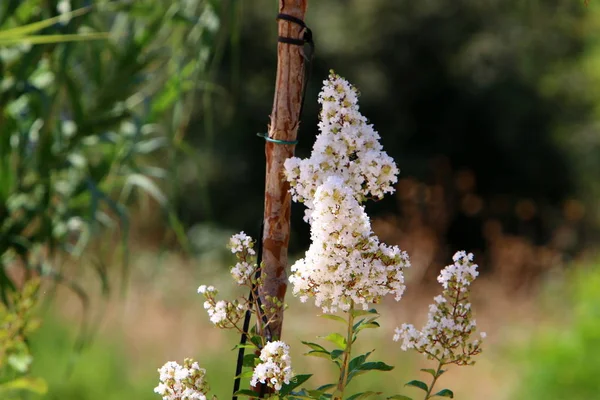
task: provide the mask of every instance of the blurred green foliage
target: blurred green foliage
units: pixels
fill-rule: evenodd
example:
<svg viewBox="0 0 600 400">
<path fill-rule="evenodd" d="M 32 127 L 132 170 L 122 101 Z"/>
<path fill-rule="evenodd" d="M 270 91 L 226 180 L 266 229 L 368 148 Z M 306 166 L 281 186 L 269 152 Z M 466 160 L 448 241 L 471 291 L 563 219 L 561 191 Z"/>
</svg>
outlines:
<svg viewBox="0 0 600 400">
<path fill-rule="evenodd" d="M 598 373 L 600 369 L 600 290 L 600 263 L 596 264 L 588 268 L 582 267 L 569 273 L 565 283 L 554 289 L 551 304 L 553 315 L 560 316 L 555 327 L 538 331 L 524 348 L 520 349 L 515 361 L 525 367 L 525 372 L 521 377 L 514 399 L 579 400 L 597 398 L 600 388 Z"/>
<path fill-rule="evenodd" d="M 40 276 L 72 289 L 87 306 L 87 293 L 63 269 L 70 260 L 79 260 L 98 233 L 110 228 L 121 237 L 123 265 L 127 266 L 127 237 L 130 221 L 128 209 L 140 195 L 151 197 L 159 203 L 183 245 L 185 238 L 171 209 L 168 197 L 157 181 L 170 177 L 173 161 L 185 151 L 184 135 L 197 94 L 217 89 L 207 79 L 220 23 L 217 0 L 158 0 L 124 1 L 50 0 L 11 0 L 0 2 L 0 296 L 7 318 L 16 319 L 0 328 L 0 335 L 17 341 L 7 348 L 8 362 L 0 362 L 0 385 L 24 386 L 25 381 L 11 381 L 10 368 L 20 365 L 19 373 L 25 373 L 31 361 L 24 345 L 29 334 L 29 316 L 22 313 L 22 303 L 29 300 L 28 282 Z M 102 257 L 113 256 L 115 242 L 110 240 L 98 246 L 105 251 L 77 265 L 92 265 L 106 294 L 109 290 L 108 265 Z M 23 353 L 15 353 L 14 345 Z M 91 38 L 103 40 L 82 41 Z"/>
<path fill-rule="evenodd" d="M 20 293 L 11 293 L 8 304 L 0 303 L 0 395 L 6 399 L 13 399 L 20 392 L 31 392 L 43 394 L 47 391 L 45 381 L 39 378 L 27 376 L 33 359 L 29 346 L 28 338 L 39 326 L 39 320 L 34 317 L 34 308 L 37 303 L 37 293 L 39 289 L 39 279 L 32 279 L 26 283 Z"/>
</svg>

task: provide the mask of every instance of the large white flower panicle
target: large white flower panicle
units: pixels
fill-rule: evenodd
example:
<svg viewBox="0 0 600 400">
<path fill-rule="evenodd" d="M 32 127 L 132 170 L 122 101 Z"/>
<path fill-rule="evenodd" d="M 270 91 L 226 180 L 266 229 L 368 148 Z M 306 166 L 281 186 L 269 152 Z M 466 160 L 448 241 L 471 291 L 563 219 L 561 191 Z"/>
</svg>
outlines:
<svg viewBox="0 0 600 400">
<path fill-rule="evenodd" d="M 259 357 L 262 362 L 257 365 L 254 369 L 253 375 L 250 383 L 254 388 L 260 382 L 278 391 L 281 390 L 283 384 L 289 384 L 294 377 L 294 373 L 291 366 L 291 358 L 289 354 L 289 346 L 282 341 L 268 342 L 263 348 Z"/>
<path fill-rule="evenodd" d="M 198 363 L 191 359 L 185 359 L 183 367 L 176 362 L 168 362 L 162 367 L 158 371 L 160 375 L 160 383 L 153 391 L 162 396 L 163 400 L 206 400 L 206 395 L 209 389 L 208 385 L 204 378 L 206 373 L 205 369 L 200 368 Z"/>
<path fill-rule="evenodd" d="M 429 359 L 435 359 L 445 364 L 454 363 L 458 365 L 472 365 L 471 357 L 481 352 L 481 340 L 486 336 L 485 332 L 480 333 L 480 339 L 470 340 L 476 328 L 476 322 L 472 316 L 471 304 L 469 302 L 469 288 L 471 284 L 478 275 L 477 265 L 473 263 L 473 254 L 460 251 L 455 254 L 453 258 L 454 264 L 445 267 L 438 277 L 438 281 L 444 288 L 442 295 L 436 296 L 430 308 L 427 323 L 420 332 L 411 324 L 404 324 L 395 330 L 394 341 L 402 341 L 401 347 L 404 351 L 413 349 L 423 354 Z"/>
<path fill-rule="evenodd" d="M 291 184 L 291 191 L 294 201 L 304 202 L 307 207 L 305 219 L 310 222 L 314 206 L 314 197 L 318 187 L 324 183 L 330 175 L 340 177 L 351 190 L 358 201 L 362 202 L 369 198 L 380 199 L 387 193 L 392 193 L 397 179 L 398 169 L 392 158 L 384 152 L 379 141 L 380 137 L 373 127 L 359 111 L 357 90 L 341 77 L 331 72 L 319 96 L 319 101 L 322 105 L 319 126 L 320 133 L 316 139 L 311 156 L 309 159 L 290 158 L 285 161 L 285 176 Z"/>
<path fill-rule="evenodd" d="M 399 301 L 405 289 L 403 273 L 403 269 L 410 266 L 408 255 L 396 246 L 388 246 L 381 243 L 371 230 L 370 221 L 363 208 L 355 197 L 352 189 L 347 186 L 342 178 L 337 176 L 331 176 L 316 190 L 311 225 L 311 237 L 312 243 L 304 258 L 299 260 L 291 267 L 292 273 L 289 279 L 293 286 L 293 293 L 300 296 L 301 301 L 306 301 L 310 297 L 315 297 L 315 305 L 322 308 L 324 312 L 336 312 L 338 308 L 345 311 L 353 305 L 367 310 L 370 303 L 378 303 L 383 295 L 392 294 Z"/>
</svg>

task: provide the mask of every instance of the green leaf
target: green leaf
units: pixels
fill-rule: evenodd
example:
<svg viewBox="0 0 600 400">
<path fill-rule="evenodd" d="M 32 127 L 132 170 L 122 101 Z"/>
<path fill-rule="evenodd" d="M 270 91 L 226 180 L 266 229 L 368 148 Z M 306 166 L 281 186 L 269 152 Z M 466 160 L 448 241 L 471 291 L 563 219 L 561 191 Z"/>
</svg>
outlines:
<svg viewBox="0 0 600 400">
<path fill-rule="evenodd" d="M 454 398 L 454 395 L 452 391 L 448 389 L 443 389 L 435 394 L 434 396 L 445 397 Z"/>
<path fill-rule="evenodd" d="M 368 352 L 368 353 L 361 355 L 358 356 L 352 359 L 349 364 L 349 371 L 353 371 L 354 370 L 361 366 L 372 352 Z"/>
<path fill-rule="evenodd" d="M 320 337 L 334 344 L 340 348 L 341 349 L 345 349 L 347 345 L 346 340 L 343 336 L 337 333 L 333 333 L 324 337 Z"/>
<path fill-rule="evenodd" d="M 318 390 L 316 391 L 325 392 L 336 387 L 336 384 L 332 384 L 334 383 L 330 384 L 327 384 L 323 385 L 316 389 Z"/>
<path fill-rule="evenodd" d="M 357 317 L 369 315 L 373 316 L 374 315 L 378 315 L 377 310 L 375 309 L 372 309 L 368 310 L 352 310 L 351 312 L 353 316 L 353 317 Z"/>
<path fill-rule="evenodd" d="M 381 371 L 389 371 L 394 369 L 394 366 L 391 366 L 379 361 L 380 362 L 368 362 L 361 365 L 358 369 L 362 371 L 378 370 Z"/>
<path fill-rule="evenodd" d="M 301 375 L 297 375 L 289 384 L 284 384 L 278 394 L 282 397 L 288 394 L 294 389 L 298 387 L 308 380 L 313 375 L 311 374 L 305 374 Z"/>
<path fill-rule="evenodd" d="M 401 395 L 398 394 L 398 395 L 391 396 L 386 399 L 388 400 L 413 400 L 412 398 L 407 396 Z"/>
<path fill-rule="evenodd" d="M 330 356 L 332 360 L 335 360 L 340 358 L 344 353 L 344 351 L 342 350 L 336 349 L 332 351 L 331 350 Z"/>
<path fill-rule="evenodd" d="M 421 381 L 417 380 L 413 380 L 405 384 L 405 386 L 410 386 L 414 387 L 419 388 L 426 392 L 428 391 L 428 385 L 425 383 Z"/>
<path fill-rule="evenodd" d="M 386 364 L 382 362 L 369 362 L 362 364 L 358 367 L 350 372 L 348 376 L 348 383 L 355 377 L 374 370 L 385 371 L 391 371 L 394 367 Z"/>
<path fill-rule="evenodd" d="M 242 378 L 249 378 L 253 376 L 253 370 L 251 369 L 246 371 L 245 371 L 239 374 L 237 377 Z"/>
<path fill-rule="evenodd" d="M 426 369 L 422 369 L 420 370 L 429 374 L 433 377 L 435 378 L 436 376 L 436 371 L 434 369 L 430 369 L 424 368 Z"/>
<path fill-rule="evenodd" d="M 355 333 L 357 333 L 364 329 L 370 329 L 379 328 L 380 326 L 380 324 L 376 322 L 372 321 L 374 322 L 369 322 L 360 324 L 355 330 Z"/>
<path fill-rule="evenodd" d="M 33 45 L 38 44 L 44 44 L 61 43 L 77 41 L 102 40 L 105 40 L 109 38 L 109 33 L 87 33 L 85 34 L 68 34 L 46 35 L 42 35 L 20 36 L 8 38 L 0 38 L 0 45 L 4 46 L 24 43 Z"/>
<path fill-rule="evenodd" d="M 50 27 L 61 21 L 64 18 L 76 17 L 84 14 L 90 11 L 91 7 L 88 6 L 66 13 L 56 17 L 45 19 L 41 21 L 13 28 L 2 30 L 0 30 L 0 39 L 5 39 L 24 36 L 41 30 L 45 28 Z"/>
<path fill-rule="evenodd" d="M 255 335 L 250 338 L 251 343 L 253 343 L 257 348 L 261 348 L 262 346 L 262 338 L 259 336 Z"/>
<path fill-rule="evenodd" d="M 303 344 L 309 347 L 314 350 L 329 353 L 324 347 L 320 345 L 315 343 L 302 341 Z"/>
<path fill-rule="evenodd" d="M 253 354 L 248 354 L 244 355 L 243 362 L 243 366 L 253 368 L 255 367 L 255 360 L 259 359 L 258 358 L 256 354 L 252 353 Z"/>
<path fill-rule="evenodd" d="M 325 351 L 320 351 L 314 350 L 304 354 L 304 355 L 318 357 L 329 359 L 330 359 L 330 353 Z"/>
<path fill-rule="evenodd" d="M 248 348 L 257 350 L 258 348 L 257 346 L 252 343 L 248 343 L 244 344 L 237 344 L 231 349 L 234 350 L 242 348 Z"/>
<path fill-rule="evenodd" d="M 20 378 L 0 384 L 0 394 L 5 393 L 16 390 L 26 390 L 37 394 L 42 395 L 46 394 L 47 390 L 47 384 L 44 380 L 40 378 L 30 377 L 24 377 Z"/>
<path fill-rule="evenodd" d="M 358 393 L 351 396 L 346 400 L 358 400 L 370 397 L 370 396 L 377 395 L 381 394 L 382 392 L 365 391 L 365 392 Z"/>
<path fill-rule="evenodd" d="M 329 314 L 322 314 L 324 315 L 320 315 L 320 317 L 331 320 L 340 322 L 344 324 L 347 324 L 347 320 L 337 315 Z"/>
<path fill-rule="evenodd" d="M 257 397 L 257 395 L 258 393 L 248 389 L 241 389 L 243 390 L 239 390 L 233 394 L 237 396 L 248 397 Z"/>
</svg>

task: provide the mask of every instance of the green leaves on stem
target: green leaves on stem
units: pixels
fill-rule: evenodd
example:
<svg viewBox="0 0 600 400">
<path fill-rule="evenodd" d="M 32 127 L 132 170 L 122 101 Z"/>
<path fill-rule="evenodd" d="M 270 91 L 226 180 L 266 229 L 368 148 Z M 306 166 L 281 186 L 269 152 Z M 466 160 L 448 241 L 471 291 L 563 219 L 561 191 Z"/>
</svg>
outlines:
<svg viewBox="0 0 600 400">
<path fill-rule="evenodd" d="M 375 309 L 367 310 L 356 310 L 352 308 L 346 313 L 347 319 L 337 315 L 325 314 L 320 317 L 344 324 L 347 330 L 346 337 L 338 333 L 333 333 L 319 338 L 334 344 L 335 348 L 330 350 L 319 344 L 311 342 L 301 342 L 311 349 L 305 355 L 324 358 L 333 362 L 340 370 L 338 382 L 324 385 L 315 390 L 306 392 L 309 398 L 318 399 L 330 398 L 341 399 L 347 386 L 355 377 L 371 371 L 389 371 L 395 368 L 380 361 L 367 361 L 373 351 L 351 358 L 352 345 L 356 340 L 360 331 L 380 327 L 376 320 L 379 316 Z M 354 394 L 347 400 L 358 400 L 382 393 L 367 391 Z M 326 393 L 334 389 L 334 394 Z"/>
<path fill-rule="evenodd" d="M 434 394 L 432 394 L 433 389 L 437 380 L 446 370 L 443 370 L 442 368 L 444 364 L 440 362 L 436 370 L 432 369 L 422 369 L 420 370 L 427 373 L 432 376 L 432 381 L 430 385 L 428 385 L 424 382 L 417 380 L 412 380 L 404 385 L 407 386 L 415 387 L 422 390 L 426 393 L 424 399 L 425 400 L 435 397 L 445 397 L 454 398 L 454 394 L 451 390 L 447 389 L 443 389 Z M 400 395 L 394 395 L 396 396 L 389 397 L 388 400 L 412 400 L 411 398 L 406 396 Z"/>
</svg>

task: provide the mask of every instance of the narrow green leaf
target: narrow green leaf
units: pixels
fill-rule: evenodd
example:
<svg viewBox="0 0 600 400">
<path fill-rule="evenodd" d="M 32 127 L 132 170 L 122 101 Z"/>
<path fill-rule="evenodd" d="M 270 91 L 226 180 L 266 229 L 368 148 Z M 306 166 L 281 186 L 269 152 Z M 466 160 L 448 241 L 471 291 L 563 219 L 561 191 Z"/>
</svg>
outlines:
<svg viewBox="0 0 600 400">
<path fill-rule="evenodd" d="M 310 342 L 302 341 L 303 344 L 309 347 L 314 350 L 329 353 L 324 347 L 318 344 Z"/>
<path fill-rule="evenodd" d="M 419 388 L 426 392 L 428 391 L 428 385 L 425 383 L 421 381 L 417 380 L 413 380 L 405 384 L 405 386 L 410 386 Z"/>
<path fill-rule="evenodd" d="M 346 400 L 358 400 L 370 397 L 370 396 L 377 395 L 381 394 L 382 392 L 365 391 L 365 392 L 358 393 L 351 396 Z"/>
<path fill-rule="evenodd" d="M 430 369 L 427 368 L 423 369 L 420 370 L 429 374 L 433 377 L 436 377 L 436 371 L 434 369 Z"/>
<path fill-rule="evenodd" d="M 289 384 L 284 384 L 278 394 L 282 397 L 287 395 L 294 389 L 298 387 L 308 380 L 313 375 L 311 374 L 305 374 L 301 375 L 297 375 Z"/>
<path fill-rule="evenodd" d="M 85 34 L 68 34 L 46 35 L 39 35 L 21 36 L 9 38 L 0 38 L 0 45 L 6 46 L 7 45 L 22 44 L 20 43 L 33 45 L 40 44 L 63 43 L 68 42 L 98 40 L 105 40 L 109 38 L 109 33 L 87 33 Z"/>
<path fill-rule="evenodd" d="M 337 333 L 333 333 L 326 336 L 319 338 L 322 338 L 334 344 L 340 348 L 341 349 L 345 349 L 346 347 L 346 339 L 341 335 Z"/>
<path fill-rule="evenodd" d="M 330 353 L 328 352 L 318 351 L 314 350 L 309 352 L 304 354 L 304 355 L 318 357 L 329 359 L 330 359 Z"/>
<path fill-rule="evenodd" d="M 364 329 L 370 329 L 379 328 L 380 326 L 380 324 L 376 322 L 367 322 L 369 323 L 364 323 L 360 325 L 355 329 L 355 333 L 357 333 Z"/>
<path fill-rule="evenodd" d="M 16 379 L 0 384 L 0 393 L 7 393 L 11 391 L 18 390 L 26 390 L 37 394 L 42 395 L 46 394 L 47 390 L 47 384 L 44 380 L 40 378 L 30 377 L 24 377 Z"/>
<path fill-rule="evenodd" d="M 87 6 L 67 13 L 64 13 L 59 16 L 42 20 L 38 22 L 32 23 L 26 25 L 8 29 L 0 30 L 0 39 L 10 38 L 18 36 L 22 36 L 39 31 L 45 28 L 49 27 L 58 23 L 64 18 L 70 18 L 82 15 L 90 11 L 91 7 Z"/>
<path fill-rule="evenodd" d="M 252 343 L 248 343 L 244 344 L 238 344 L 231 349 L 234 350 L 242 348 L 258 349 L 258 347 Z"/>
<path fill-rule="evenodd" d="M 325 392 L 336 387 L 336 384 L 332 384 L 334 383 L 330 384 L 326 384 L 319 387 L 316 391 L 323 392 Z"/>
<path fill-rule="evenodd" d="M 358 369 L 362 371 L 378 370 L 381 371 L 389 371 L 394 369 L 394 366 L 391 366 L 379 361 L 380 362 L 367 362 L 361 365 Z"/>
<path fill-rule="evenodd" d="M 337 315 L 329 314 L 322 314 L 324 315 L 320 315 L 320 317 L 331 320 L 340 322 L 343 324 L 347 324 L 348 321 L 345 319 Z"/>
<path fill-rule="evenodd" d="M 241 389 L 243 390 L 238 390 L 238 391 L 233 394 L 237 396 L 248 397 L 257 397 L 258 393 L 248 389 Z"/>
<path fill-rule="evenodd" d="M 454 395 L 452 391 L 448 389 L 443 389 L 435 394 L 434 396 L 445 397 L 454 398 Z"/>
<path fill-rule="evenodd" d="M 245 371 L 238 375 L 239 378 L 249 378 L 253 376 L 253 370 L 251 369 L 246 371 Z"/>
<path fill-rule="evenodd" d="M 407 396 L 401 395 L 398 394 L 398 395 L 391 396 L 386 399 L 388 400 L 413 400 L 412 398 Z"/>
</svg>

